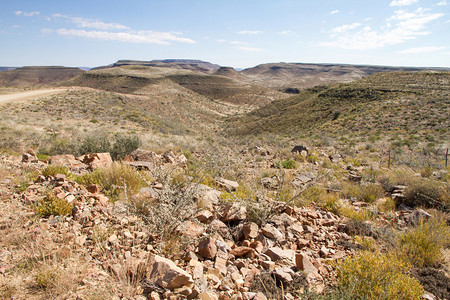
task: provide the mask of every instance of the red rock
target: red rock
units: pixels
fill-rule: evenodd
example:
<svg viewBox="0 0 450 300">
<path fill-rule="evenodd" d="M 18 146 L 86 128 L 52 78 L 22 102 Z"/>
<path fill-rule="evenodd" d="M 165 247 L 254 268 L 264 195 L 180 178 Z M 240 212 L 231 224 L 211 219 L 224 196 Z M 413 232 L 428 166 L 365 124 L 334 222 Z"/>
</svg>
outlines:
<svg viewBox="0 0 450 300">
<path fill-rule="evenodd" d="M 261 241 L 255 241 L 250 244 L 251 249 L 252 248 L 255 249 L 256 252 L 261 253 L 262 253 L 262 252 L 264 248 L 264 246 Z"/>
<path fill-rule="evenodd" d="M 242 228 L 242 232 L 244 236 L 244 238 L 249 239 L 254 239 L 258 236 L 258 232 L 259 228 L 257 224 L 252 222 L 248 222 L 250 223 L 245 223 Z"/>
<path fill-rule="evenodd" d="M 283 234 L 276 228 L 272 225 L 271 224 L 267 224 L 262 228 L 262 232 L 266 237 L 277 240 L 282 240 L 283 238 Z"/>
<path fill-rule="evenodd" d="M 294 263 L 294 259 L 295 251 L 291 250 L 284 250 L 278 247 L 271 247 L 264 252 L 264 254 L 268 255 L 272 260 L 276 262 L 281 260 L 286 262 L 292 264 Z"/>
<path fill-rule="evenodd" d="M 206 258 L 212 259 L 215 257 L 217 250 L 217 248 L 215 244 L 215 239 L 211 237 L 208 237 L 201 241 L 198 246 L 198 254 Z"/>
<path fill-rule="evenodd" d="M 86 187 L 86 188 L 88 192 L 93 193 L 98 193 L 100 192 L 98 186 L 95 184 L 91 184 Z"/>
<path fill-rule="evenodd" d="M 225 207 L 224 212 L 221 218 L 221 221 L 225 222 L 240 221 L 245 220 L 247 216 L 247 211 L 245 207 L 238 204 L 238 203 L 234 203 Z"/>
<path fill-rule="evenodd" d="M 321 278 L 316 267 L 312 264 L 307 254 L 305 253 L 295 254 L 295 260 L 296 266 L 298 270 L 306 272 L 308 277 L 316 279 L 317 278 Z"/>
<path fill-rule="evenodd" d="M 208 224 L 213 220 L 214 216 L 211 211 L 207 210 L 203 210 L 199 212 L 195 215 L 195 217 L 199 222 L 203 223 Z"/>
<path fill-rule="evenodd" d="M 249 247 L 239 246 L 241 247 L 237 247 L 231 250 L 230 254 L 235 255 L 233 256 L 240 257 L 246 255 L 254 251 L 254 249 Z"/>
<path fill-rule="evenodd" d="M 89 170 L 90 169 L 95 169 L 99 167 L 105 167 L 111 164 L 112 164 L 112 159 L 109 153 L 94 153 L 90 154 L 86 154 L 80 159 L 84 164 L 88 165 Z"/>
<path fill-rule="evenodd" d="M 157 255 L 155 255 L 150 258 L 149 262 L 149 266 L 148 279 L 164 288 L 171 289 L 171 290 L 185 286 L 193 285 L 193 280 L 190 274 L 175 265 L 173 261 Z"/>
</svg>

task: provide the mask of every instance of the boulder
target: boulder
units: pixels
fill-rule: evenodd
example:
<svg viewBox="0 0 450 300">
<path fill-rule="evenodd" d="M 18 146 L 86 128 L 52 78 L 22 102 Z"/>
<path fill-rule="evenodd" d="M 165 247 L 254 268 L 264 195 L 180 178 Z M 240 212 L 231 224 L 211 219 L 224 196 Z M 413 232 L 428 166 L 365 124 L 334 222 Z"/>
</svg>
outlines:
<svg viewBox="0 0 450 300">
<path fill-rule="evenodd" d="M 277 240 L 282 240 L 284 236 L 283 235 L 279 230 L 272 225 L 267 223 L 263 228 L 262 226 L 262 232 L 266 237 Z"/>
<path fill-rule="evenodd" d="M 316 267 L 313 265 L 309 257 L 306 253 L 300 253 L 295 255 L 295 263 L 298 270 L 303 271 L 307 274 L 307 278 L 316 279 L 317 279 L 321 278 Z"/>
<path fill-rule="evenodd" d="M 88 165 L 88 169 L 95 169 L 101 167 L 105 167 L 111 164 L 112 164 L 112 159 L 109 153 L 94 153 L 90 154 L 87 154 L 78 159 L 86 165 Z"/>
<path fill-rule="evenodd" d="M 229 180 L 222 178 L 219 178 L 215 179 L 216 182 L 219 187 L 229 192 L 235 191 L 239 185 L 237 182 Z"/>
<path fill-rule="evenodd" d="M 293 250 L 284 250 L 278 247 L 272 247 L 267 249 L 264 253 L 265 254 L 270 257 L 271 260 L 276 262 L 280 261 L 284 261 L 288 263 L 293 264 L 294 263 L 294 259 L 295 251 Z"/>
<path fill-rule="evenodd" d="M 258 236 L 259 232 L 258 233 L 259 228 L 257 224 L 252 222 L 248 222 L 250 223 L 245 223 L 242 228 L 242 233 L 245 239 L 254 239 Z"/>
<path fill-rule="evenodd" d="M 149 263 L 149 268 L 147 276 L 149 280 L 156 283 L 162 287 L 173 290 L 184 286 L 188 286 L 193 284 L 193 280 L 190 274 L 178 267 L 176 265 L 174 262 L 166 258 L 156 255 L 155 255 L 150 258 Z"/>
<path fill-rule="evenodd" d="M 208 237 L 204 239 L 198 244 L 198 254 L 203 257 L 207 258 L 212 259 L 216 256 L 217 251 L 217 247 L 215 243 L 215 239 L 212 237 Z"/>
<path fill-rule="evenodd" d="M 238 203 L 234 203 L 224 207 L 224 210 L 221 219 L 221 221 L 225 222 L 240 221 L 245 220 L 247 216 L 247 211 L 245 207 L 238 204 Z"/>
</svg>

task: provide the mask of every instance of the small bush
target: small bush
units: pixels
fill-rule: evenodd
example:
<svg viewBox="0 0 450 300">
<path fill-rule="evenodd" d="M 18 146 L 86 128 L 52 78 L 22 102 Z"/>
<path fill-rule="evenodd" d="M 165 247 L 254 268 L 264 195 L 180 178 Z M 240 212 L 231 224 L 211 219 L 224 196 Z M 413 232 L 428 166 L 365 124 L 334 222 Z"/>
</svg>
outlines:
<svg viewBox="0 0 450 300">
<path fill-rule="evenodd" d="M 358 256 L 345 260 L 339 265 L 337 270 L 338 278 L 338 286 L 341 291 L 348 291 L 348 294 L 354 294 L 355 298 L 364 299 L 420 299 L 423 293 L 423 289 L 419 282 L 405 273 L 411 268 L 406 262 L 389 253 L 383 255 L 366 251 L 362 251 Z"/>
<path fill-rule="evenodd" d="M 49 165 L 44 169 L 42 171 L 42 175 L 45 176 L 54 176 L 58 174 L 66 175 L 66 176 L 70 174 L 69 168 L 64 166 L 58 165 Z"/>
<path fill-rule="evenodd" d="M 432 180 L 422 179 L 416 178 L 410 181 L 404 193 L 404 198 L 401 202 L 411 207 L 421 206 L 430 207 L 439 207 L 445 204 L 441 202 L 441 198 L 444 192 L 442 186 L 438 183 Z"/>
<path fill-rule="evenodd" d="M 63 216 L 67 215 L 71 213 L 74 206 L 66 200 L 57 198 L 53 193 L 48 193 L 46 197 L 38 201 L 35 207 L 35 212 L 40 216 L 44 217 L 48 217 L 52 215 L 59 215 Z"/>
<path fill-rule="evenodd" d="M 343 185 L 342 195 L 347 198 L 356 198 L 361 201 L 371 203 L 383 196 L 383 189 L 380 185 L 373 183 L 364 184 L 358 185 L 348 183 Z"/>
<path fill-rule="evenodd" d="M 120 195 L 125 196 L 125 190 L 127 197 L 134 193 L 138 192 L 141 187 L 145 186 L 146 183 L 143 175 L 131 167 L 122 163 L 116 162 L 107 167 L 98 169 L 90 173 L 79 176 L 74 180 L 78 183 L 86 185 L 95 184 L 101 188 L 105 194 L 116 199 L 118 199 Z"/>
<path fill-rule="evenodd" d="M 129 154 L 135 150 L 140 146 L 141 142 L 139 137 L 130 135 L 115 134 L 112 138 L 107 133 L 99 131 L 101 132 L 94 132 L 89 135 L 82 140 L 80 145 L 78 148 L 78 153 L 82 154 L 93 153 L 109 152 L 113 160 L 122 160 Z"/>
<path fill-rule="evenodd" d="M 35 281 L 37 286 L 42 289 L 47 289 L 55 285 L 55 280 L 58 276 L 58 274 L 57 270 L 48 266 L 40 268 L 38 271 L 35 275 Z"/>
<path fill-rule="evenodd" d="M 118 134 L 116 134 L 115 139 L 110 151 L 112 159 L 115 160 L 121 160 L 123 159 L 129 154 L 135 150 L 140 146 L 141 142 L 138 136 L 126 136 Z"/>
<path fill-rule="evenodd" d="M 402 236 L 400 238 L 400 252 L 407 256 L 407 257 L 414 265 L 419 267 L 426 266 L 430 266 L 437 262 L 441 258 L 442 248 L 450 243 L 450 227 L 446 225 L 445 221 L 441 219 L 433 219 L 411 230 Z"/>
<path fill-rule="evenodd" d="M 291 159 L 287 159 L 289 160 L 285 160 L 281 162 L 281 166 L 286 169 L 293 169 L 297 168 L 297 164 L 298 165 L 296 161 Z"/>
</svg>

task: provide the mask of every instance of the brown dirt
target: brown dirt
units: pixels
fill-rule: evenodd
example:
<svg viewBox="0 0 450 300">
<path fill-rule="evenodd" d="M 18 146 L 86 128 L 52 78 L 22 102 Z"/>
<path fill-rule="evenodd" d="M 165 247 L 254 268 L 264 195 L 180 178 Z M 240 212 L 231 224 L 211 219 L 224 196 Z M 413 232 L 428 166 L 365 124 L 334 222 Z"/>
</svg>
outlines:
<svg viewBox="0 0 450 300">
<path fill-rule="evenodd" d="M 442 270 L 437 269 L 430 267 L 423 268 L 419 268 L 413 269 L 411 275 L 417 279 L 423 286 L 426 291 L 431 293 L 440 299 L 449 299 L 450 291 L 450 278 L 446 276 Z"/>
</svg>

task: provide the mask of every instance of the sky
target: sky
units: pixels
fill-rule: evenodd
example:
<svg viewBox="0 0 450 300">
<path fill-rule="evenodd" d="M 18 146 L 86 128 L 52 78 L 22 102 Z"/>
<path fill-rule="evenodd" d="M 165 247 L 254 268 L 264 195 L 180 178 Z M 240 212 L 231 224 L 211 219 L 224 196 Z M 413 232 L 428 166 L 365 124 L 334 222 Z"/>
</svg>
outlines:
<svg viewBox="0 0 450 300">
<path fill-rule="evenodd" d="M 362 64 L 395 66 L 450 67 L 450 0 L 256 0 L 38 0 L 0 0 L 0 66 L 49 65 L 92 67 L 111 64 L 120 59 L 147 60 L 175 58 L 180 59 L 198 59 L 236 68 L 252 67 L 264 63 L 288 62 Z"/>
</svg>

